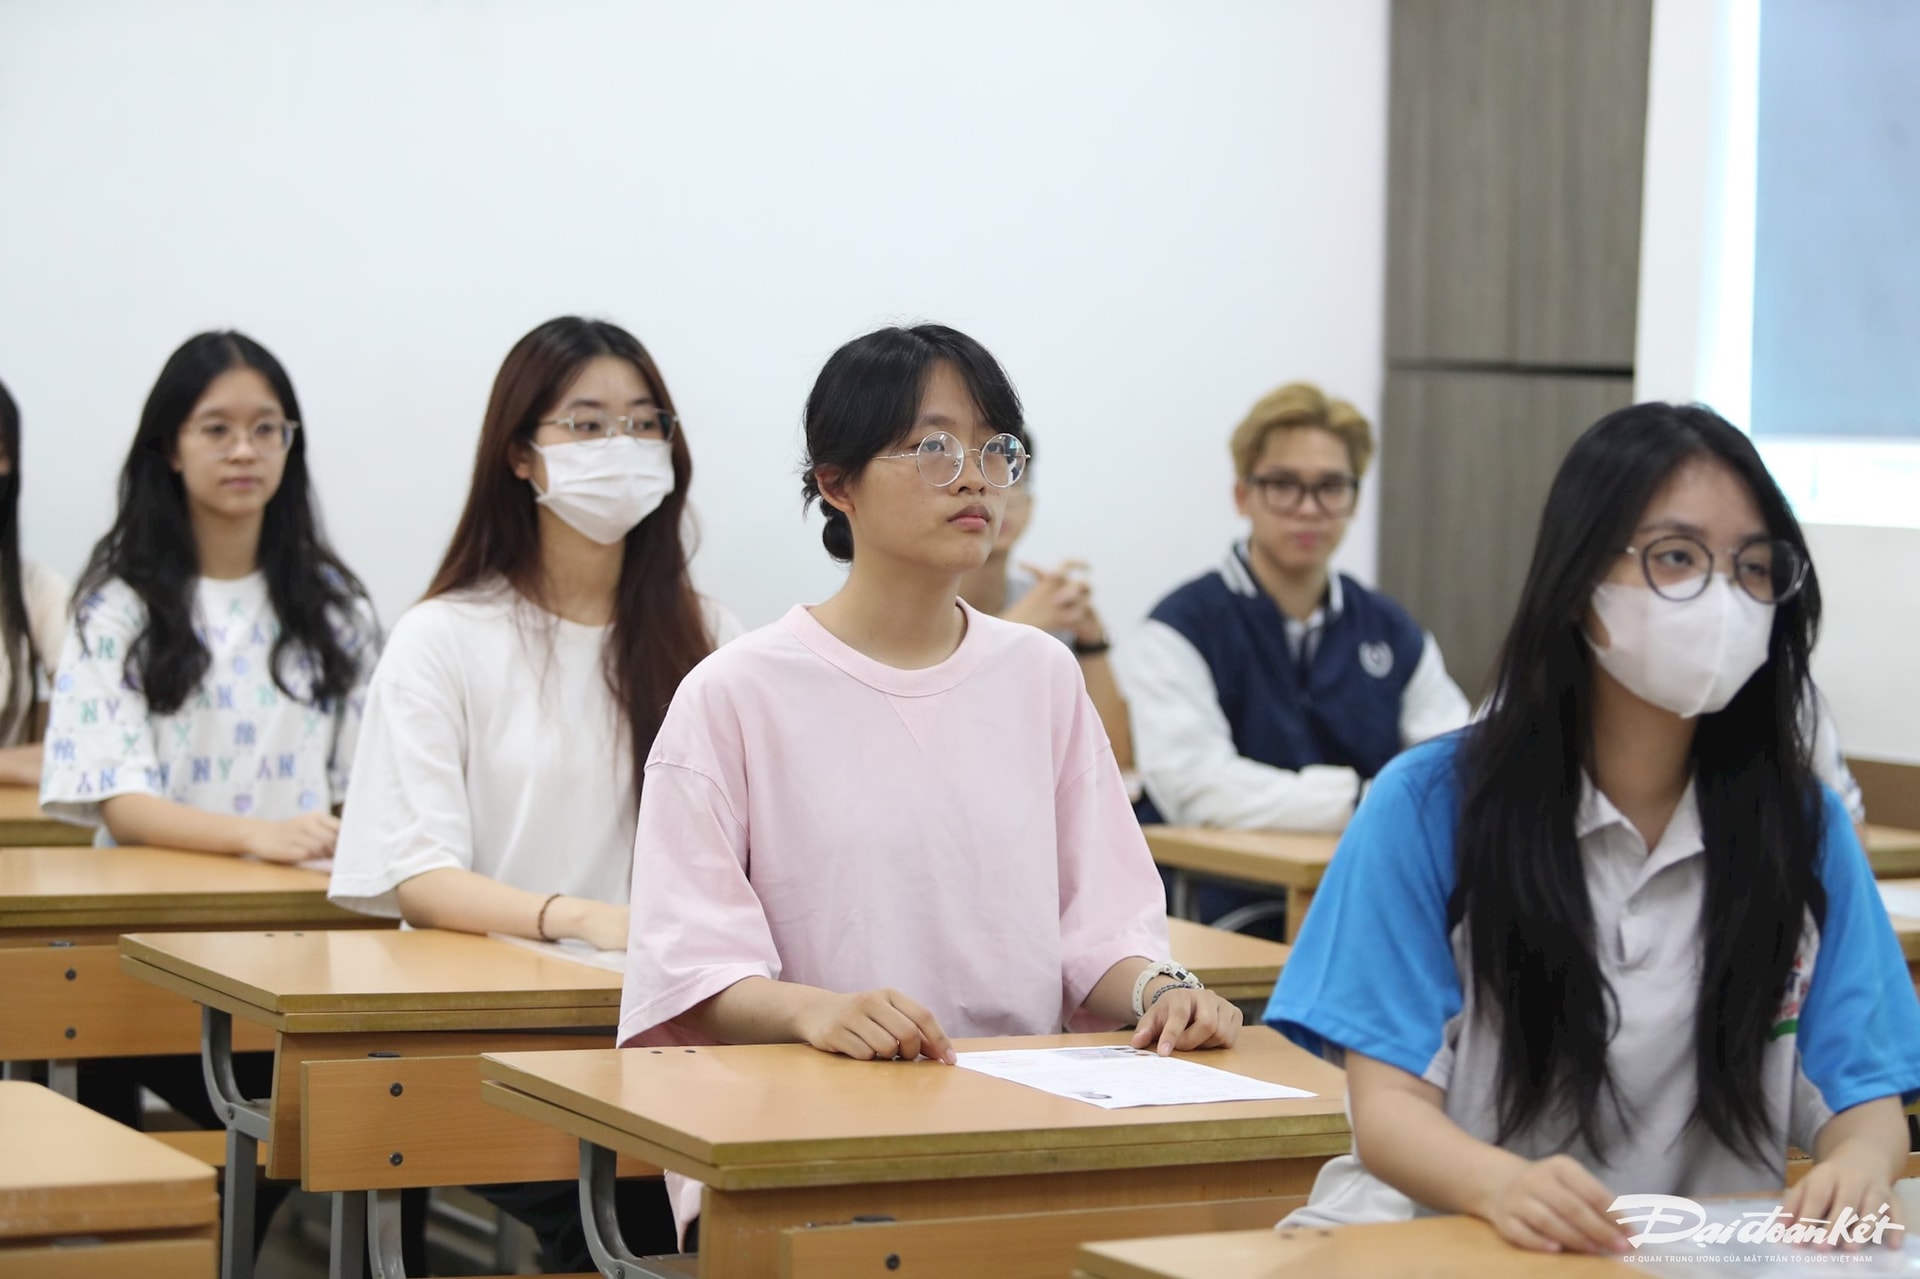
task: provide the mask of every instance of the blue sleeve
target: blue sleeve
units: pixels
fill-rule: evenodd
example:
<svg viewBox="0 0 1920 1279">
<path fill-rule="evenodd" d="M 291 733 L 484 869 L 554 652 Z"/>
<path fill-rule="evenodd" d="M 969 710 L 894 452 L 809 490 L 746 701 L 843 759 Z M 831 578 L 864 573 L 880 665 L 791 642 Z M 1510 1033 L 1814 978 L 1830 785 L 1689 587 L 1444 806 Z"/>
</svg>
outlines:
<svg viewBox="0 0 1920 1279">
<path fill-rule="evenodd" d="M 1907 1104 L 1920 1094 L 1920 1003 L 1898 941 L 1846 809 L 1838 797 L 1823 787 L 1823 838 L 1818 870 L 1827 894 L 1826 912 L 1811 977 L 1796 1027 L 1802 1072 L 1834 1113 L 1868 1101 L 1897 1095 Z"/>
<path fill-rule="evenodd" d="M 1462 1007 L 1461 981 L 1448 935 L 1447 906 L 1455 877 L 1453 849 L 1457 788 L 1452 775 L 1455 735 L 1404 752 L 1376 778 L 1338 845 L 1265 1013 L 1264 1021 L 1304 1048 L 1338 1063 L 1352 1050 L 1423 1078 L 1442 1046 L 1445 1025 Z"/>
</svg>

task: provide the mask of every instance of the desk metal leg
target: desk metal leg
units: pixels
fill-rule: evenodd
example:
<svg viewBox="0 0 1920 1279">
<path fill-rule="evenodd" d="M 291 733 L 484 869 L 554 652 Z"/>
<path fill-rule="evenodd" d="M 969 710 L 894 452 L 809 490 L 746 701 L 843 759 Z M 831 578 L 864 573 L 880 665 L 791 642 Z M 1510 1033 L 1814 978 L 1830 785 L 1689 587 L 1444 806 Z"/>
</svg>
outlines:
<svg viewBox="0 0 1920 1279">
<path fill-rule="evenodd" d="M 53 1059 L 48 1062 L 48 1087 L 56 1093 L 71 1100 L 78 1100 L 77 1060 L 71 1059 Z"/>
<path fill-rule="evenodd" d="M 623 1237 L 617 1217 L 615 1199 L 617 1154 L 613 1151 L 582 1139 L 580 1146 L 580 1206 L 585 1235 L 592 1258 L 600 1272 L 609 1279 L 679 1279 L 683 1272 L 659 1268 L 632 1254 Z"/>
<path fill-rule="evenodd" d="M 329 1242 L 329 1279 L 361 1279 L 360 1258 L 368 1254 L 366 1241 L 369 1211 L 366 1192 L 336 1192 L 332 1196 Z"/>
<path fill-rule="evenodd" d="M 405 1279 L 405 1266 L 402 1238 L 402 1205 L 403 1191 L 396 1189 L 366 1191 L 366 1244 L 370 1267 L 368 1279 Z"/>
<path fill-rule="evenodd" d="M 205 1005 L 202 1009 L 202 1067 L 210 1102 L 227 1129 L 221 1237 L 221 1279 L 253 1279 L 255 1250 L 255 1195 L 258 1142 L 269 1137 L 271 1119 L 266 1104 L 242 1097 L 233 1066 L 231 1014 Z"/>
<path fill-rule="evenodd" d="M 1195 889 L 1192 876 L 1186 870 L 1176 869 L 1172 872 L 1171 913 L 1174 917 L 1189 921 L 1197 920 L 1197 909 L 1195 901 Z"/>
<path fill-rule="evenodd" d="M 27 1061 L 6 1061 L 0 1063 L 0 1080 L 9 1081 L 29 1081 L 31 1077 L 31 1063 Z"/>
<path fill-rule="evenodd" d="M 1227 932 L 1242 932 L 1256 924 L 1277 918 L 1284 919 L 1290 916 L 1290 900 L 1255 902 L 1229 911 L 1213 922 L 1212 927 Z M 1288 890 L 1290 899 L 1293 890 Z"/>
</svg>

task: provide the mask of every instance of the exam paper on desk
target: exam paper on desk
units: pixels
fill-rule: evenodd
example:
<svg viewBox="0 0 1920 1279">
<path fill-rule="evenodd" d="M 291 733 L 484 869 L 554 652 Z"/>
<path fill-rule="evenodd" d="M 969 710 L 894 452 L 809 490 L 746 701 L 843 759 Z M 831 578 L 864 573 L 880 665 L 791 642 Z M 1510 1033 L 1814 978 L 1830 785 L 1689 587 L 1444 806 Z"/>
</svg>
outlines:
<svg viewBox="0 0 1920 1279">
<path fill-rule="evenodd" d="M 967 1052 L 958 1053 L 957 1066 L 1107 1109 L 1147 1106 L 1309 1098 L 1315 1093 L 1258 1080 L 1177 1057 L 1166 1057 L 1125 1046 Z"/>
</svg>

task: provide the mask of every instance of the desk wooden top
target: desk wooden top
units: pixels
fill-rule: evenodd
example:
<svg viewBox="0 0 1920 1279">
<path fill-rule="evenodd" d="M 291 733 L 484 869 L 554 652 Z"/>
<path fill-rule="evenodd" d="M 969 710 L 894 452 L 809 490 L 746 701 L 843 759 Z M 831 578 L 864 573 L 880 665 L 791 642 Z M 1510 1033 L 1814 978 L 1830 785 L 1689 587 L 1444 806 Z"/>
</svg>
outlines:
<svg viewBox="0 0 1920 1279">
<path fill-rule="evenodd" d="M 327 1033 L 382 1030 L 539 1029 L 580 1026 L 607 1027 L 617 1023 L 622 975 L 483 936 L 436 930 L 325 930 L 303 931 L 129 934 L 121 939 L 121 967 L 129 973 L 241 1017 L 285 1031 Z"/>
<path fill-rule="evenodd" d="M 1549 1255 L 1510 1247 L 1485 1222 L 1465 1217 L 1434 1217 L 1399 1223 L 1279 1232 L 1267 1229 L 1083 1245 L 1076 1272 L 1085 1279 L 1322 1279 L 1400 1279 L 1417 1274 L 1422 1279 L 1596 1279 L 1632 1273 L 1633 1268 L 1611 1257 Z"/>
<path fill-rule="evenodd" d="M 33 1083 L 0 1081 L 0 1238 L 116 1233 L 210 1225 L 219 1219 L 213 1171 L 208 1165 Z"/>
<path fill-rule="evenodd" d="M 1192 1053 L 1201 1064 L 1314 1091 L 1315 1098 L 1105 1110 L 974 1072 L 930 1062 L 861 1062 L 794 1044 L 487 1054 L 482 1060 L 483 1089 L 497 1105 L 728 1190 L 801 1185 L 832 1185 L 1293 1158 L 1341 1153 L 1350 1148 L 1343 1072 L 1294 1046 L 1266 1027 L 1248 1027 L 1233 1050 Z M 960 1051 L 1125 1043 L 1125 1034 L 963 1040 Z"/>
<path fill-rule="evenodd" d="M 39 807 L 37 789 L 28 786 L 0 785 L 0 846 L 87 845 L 93 842 L 93 831 L 87 828 L 48 817 Z"/>
<path fill-rule="evenodd" d="M 1340 839 L 1338 834 L 1147 825 L 1142 828 L 1156 863 L 1165 867 L 1274 886 L 1316 889 Z"/>
<path fill-rule="evenodd" d="M 1271 992 L 1290 952 L 1289 946 L 1249 935 L 1233 933 L 1181 919 L 1168 919 L 1172 957 L 1194 972 L 1206 986 L 1230 1000 L 1263 998 Z"/>
<path fill-rule="evenodd" d="M 1920 832 L 1879 825 L 1868 825 L 1865 829 L 1865 848 L 1875 875 L 1881 878 L 1899 878 L 1920 875 Z"/>
<path fill-rule="evenodd" d="M 0 848 L 0 931 L 40 927 L 83 927 L 127 929 L 154 926 L 193 926 L 366 923 L 366 919 L 326 901 L 327 874 L 226 856 L 142 847 Z"/>
</svg>

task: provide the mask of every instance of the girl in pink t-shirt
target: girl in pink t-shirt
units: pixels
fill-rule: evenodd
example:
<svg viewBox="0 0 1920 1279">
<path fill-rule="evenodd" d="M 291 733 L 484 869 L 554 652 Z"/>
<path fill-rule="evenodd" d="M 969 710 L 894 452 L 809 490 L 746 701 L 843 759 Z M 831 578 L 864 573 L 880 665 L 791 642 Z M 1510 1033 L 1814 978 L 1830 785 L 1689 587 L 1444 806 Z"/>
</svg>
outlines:
<svg viewBox="0 0 1920 1279">
<path fill-rule="evenodd" d="M 883 329 L 841 347 L 823 369 L 806 407 L 806 496 L 823 504 L 827 551 L 852 566 L 841 592 L 717 650 L 682 682 L 650 753 L 640 808 L 621 1043 L 802 1042 L 851 1057 L 955 1060 L 949 1036 L 1038 1034 L 1139 1023 L 1133 1043 L 1166 1051 L 1231 1045 L 1242 1018 L 1167 959 L 1163 893 L 1110 748 L 1071 653 L 1045 633 L 978 613 L 957 600 L 961 577 L 984 562 L 1025 459 L 1020 401 L 1000 367 L 978 343 L 948 328 Z"/>
</svg>

